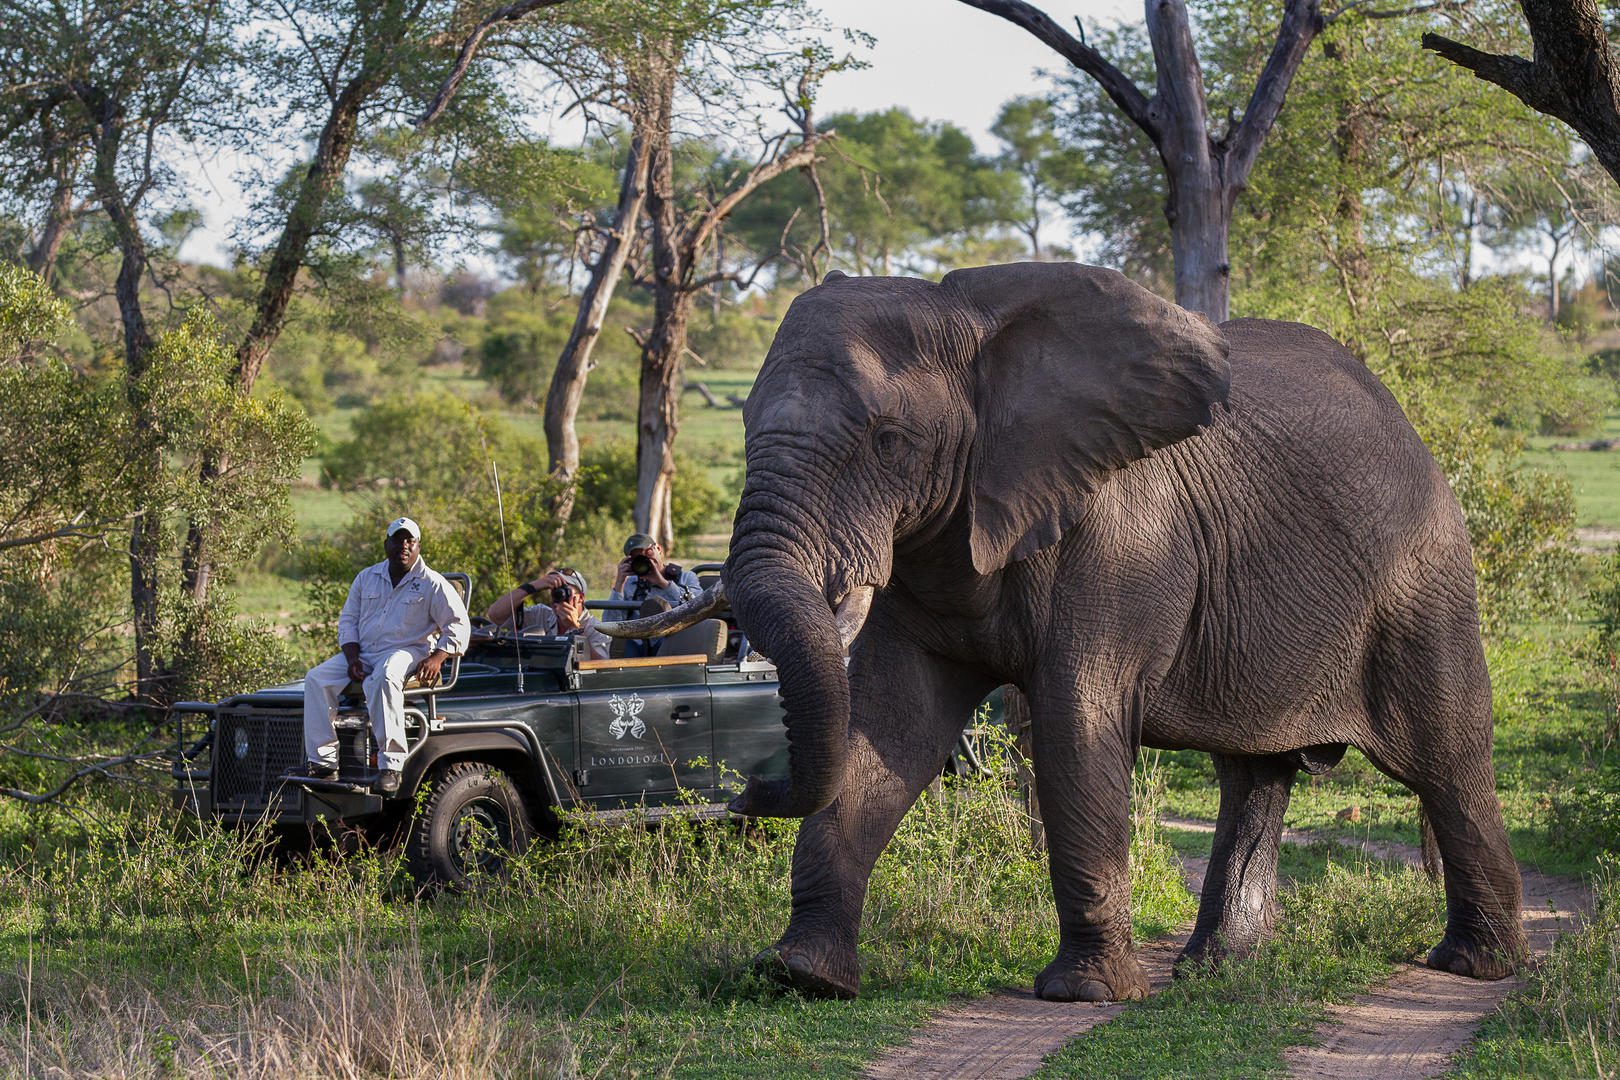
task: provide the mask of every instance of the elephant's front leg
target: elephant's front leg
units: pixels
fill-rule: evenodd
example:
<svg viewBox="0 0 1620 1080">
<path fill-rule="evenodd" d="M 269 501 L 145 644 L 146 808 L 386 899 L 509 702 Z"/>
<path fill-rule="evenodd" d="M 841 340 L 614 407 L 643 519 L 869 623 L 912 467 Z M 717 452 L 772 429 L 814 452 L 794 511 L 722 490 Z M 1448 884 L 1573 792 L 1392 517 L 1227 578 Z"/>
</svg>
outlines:
<svg viewBox="0 0 1620 1080">
<path fill-rule="evenodd" d="M 779 941 L 758 958 L 759 969 L 805 993 L 853 998 L 859 991 L 857 937 L 869 876 L 877 859 L 903 817 L 925 786 L 938 776 L 973 709 L 994 686 L 989 680 L 889 637 L 880 627 L 868 627 L 851 658 L 850 673 L 852 704 L 848 766 L 839 797 L 824 810 L 808 818 L 800 829 L 793 857 L 791 921 Z"/>
<path fill-rule="evenodd" d="M 1068 688 L 1038 690 L 1030 695 L 1036 771 L 1049 850 L 1052 885 L 1059 920 L 1060 944 L 1056 958 L 1036 977 L 1035 991 L 1042 999 L 1062 1001 L 1116 1001 L 1143 998 L 1150 988 L 1132 947 L 1129 867 L 1130 785 L 1137 744 L 1135 719 L 1128 714 L 1138 708 L 1137 695 L 1127 690 L 1112 699 L 1081 699 Z"/>
</svg>

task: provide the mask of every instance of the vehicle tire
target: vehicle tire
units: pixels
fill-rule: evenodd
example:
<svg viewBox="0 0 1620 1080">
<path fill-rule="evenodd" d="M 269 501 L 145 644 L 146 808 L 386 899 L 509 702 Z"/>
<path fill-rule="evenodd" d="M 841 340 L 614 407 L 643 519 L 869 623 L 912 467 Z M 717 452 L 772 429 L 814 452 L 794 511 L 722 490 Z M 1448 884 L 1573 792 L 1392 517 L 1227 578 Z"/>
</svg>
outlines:
<svg viewBox="0 0 1620 1080">
<path fill-rule="evenodd" d="M 406 851 L 409 868 L 417 883 L 426 888 L 440 887 L 459 888 L 478 878 L 501 875 L 513 855 L 521 855 L 529 847 L 532 831 L 524 800 L 513 781 L 504 771 L 486 763 L 462 760 L 435 771 L 429 779 L 429 793 L 411 825 Z"/>
</svg>

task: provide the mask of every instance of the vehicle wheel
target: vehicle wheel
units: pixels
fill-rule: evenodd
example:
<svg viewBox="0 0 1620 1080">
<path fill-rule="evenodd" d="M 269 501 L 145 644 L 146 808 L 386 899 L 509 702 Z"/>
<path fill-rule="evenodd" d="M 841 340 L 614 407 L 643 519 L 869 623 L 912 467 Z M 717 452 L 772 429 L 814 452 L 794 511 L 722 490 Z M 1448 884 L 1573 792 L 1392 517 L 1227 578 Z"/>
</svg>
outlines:
<svg viewBox="0 0 1620 1080">
<path fill-rule="evenodd" d="M 435 772 L 430 781 L 430 793 L 413 821 L 407 846 L 407 858 L 412 875 L 422 887 L 460 887 L 477 877 L 502 874 L 511 856 L 527 851 L 531 837 L 531 828 L 522 796 L 506 772 L 485 763 L 467 761 L 453 764 Z"/>
</svg>

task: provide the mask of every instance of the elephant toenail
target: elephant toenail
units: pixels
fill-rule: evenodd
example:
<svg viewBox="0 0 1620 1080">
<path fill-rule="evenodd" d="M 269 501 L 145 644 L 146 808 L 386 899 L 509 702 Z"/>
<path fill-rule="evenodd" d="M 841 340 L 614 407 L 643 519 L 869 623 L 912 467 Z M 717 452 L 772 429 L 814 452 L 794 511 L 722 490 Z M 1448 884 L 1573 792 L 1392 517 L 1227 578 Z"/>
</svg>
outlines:
<svg viewBox="0 0 1620 1080">
<path fill-rule="evenodd" d="M 1098 980 L 1088 979 L 1081 984 L 1077 992 L 1076 1000 L 1088 1002 L 1106 1002 L 1114 999 L 1110 989 L 1105 983 Z"/>
</svg>

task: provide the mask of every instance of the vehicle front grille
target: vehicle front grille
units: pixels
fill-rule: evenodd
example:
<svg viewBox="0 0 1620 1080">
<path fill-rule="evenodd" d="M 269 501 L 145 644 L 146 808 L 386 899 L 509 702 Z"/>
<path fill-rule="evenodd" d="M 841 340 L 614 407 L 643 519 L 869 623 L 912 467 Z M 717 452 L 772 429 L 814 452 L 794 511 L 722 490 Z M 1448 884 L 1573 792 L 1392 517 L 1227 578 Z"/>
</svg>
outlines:
<svg viewBox="0 0 1620 1080">
<path fill-rule="evenodd" d="M 267 808 L 281 791 L 283 774 L 303 761 L 303 719 L 301 713 L 265 711 L 245 707 L 238 709 L 223 709 L 218 713 L 213 755 L 212 786 L 215 805 L 248 808 Z"/>
</svg>

